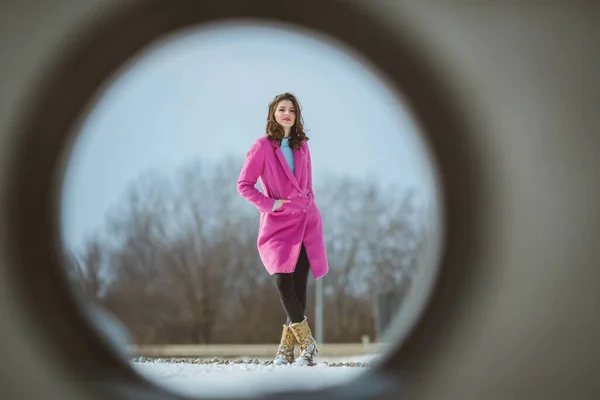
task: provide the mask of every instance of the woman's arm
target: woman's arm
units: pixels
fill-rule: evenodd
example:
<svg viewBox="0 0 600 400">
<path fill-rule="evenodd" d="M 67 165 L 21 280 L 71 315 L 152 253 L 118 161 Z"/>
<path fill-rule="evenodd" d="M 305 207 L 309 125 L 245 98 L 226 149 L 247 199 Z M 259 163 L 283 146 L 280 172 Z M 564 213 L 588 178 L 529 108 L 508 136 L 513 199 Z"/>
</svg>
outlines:
<svg viewBox="0 0 600 400">
<path fill-rule="evenodd" d="M 246 159 L 238 179 L 237 186 L 238 193 L 257 208 L 260 212 L 265 213 L 271 212 L 274 207 L 275 200 L 267 197 L 258 190 L 255 186 L 264 168 L 264 152 L 261 148 L 261 143 L 258 139 L 246 154 Z"/>
<path fill-rule="evenodd" d="M 309 192 L 313 198 L 314 199 L 313 185 L 312 182 L 312 164 L 311 160 L 310 151 L 307 143 L 305 143 L 306 147 L 307 155 L 308 167 L 307 165 L 308 171 L 308 188 Z"/>
</svg>

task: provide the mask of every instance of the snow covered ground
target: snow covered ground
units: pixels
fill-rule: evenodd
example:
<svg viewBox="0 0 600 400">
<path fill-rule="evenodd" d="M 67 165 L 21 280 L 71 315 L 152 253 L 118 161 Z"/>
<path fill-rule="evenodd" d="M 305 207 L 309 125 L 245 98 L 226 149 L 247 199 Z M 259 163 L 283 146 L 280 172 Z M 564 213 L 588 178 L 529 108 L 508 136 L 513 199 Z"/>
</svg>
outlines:
<svg viewBox="0 0 600 400">
<path fill-rule="evenodd" d="M 190 396 L 230 397 L 253 394 L 255 395 L 290 389 L 317 389 L 342 384 L 351 380 L 358 375 L 365 372 L 367 368 L 363 367 L 332 367 L 331 363 L 348 362 L 372 363 L 376 356 L 358 356 L 354 357 L 319 359 L 315 367 L 278 366 L 259 364 L 202 364 L 158 362 L 131 362 L 132 368 L 151 382 L 177 393 Z"/>
<path fill-rule="evenodd" d="M 318 356 L 316 360 L 318 364 L 313 367 L 283 366 L 264 365 L 269 359 L 261 358 L 256 363 L 195 363 L 193 359 L 186 362 L 170 362 L 158 359 L 140 359 L 128 350 L 131 342 L 129 334 L 120 322 L 102 309 L 92 308 L 89 313 L 97 328 L 127 360 L 133 358 L 130 364 L 137 373 L 156 385 L 180 394 L 193 397 L 203 396 L 208 397 L 230 397 L 265 394 L 284 390 L 299 389 L 316 389 L 345 384 L 367 370 L 369 365 L 377 362 L 381 355 L 377 354 L 346 357 L 332 357 Z M 363 364 L 358 366 L 332 366 L 336 363 Z M 248 362 L 251 357 L 242 357 Z"/>
</svg>

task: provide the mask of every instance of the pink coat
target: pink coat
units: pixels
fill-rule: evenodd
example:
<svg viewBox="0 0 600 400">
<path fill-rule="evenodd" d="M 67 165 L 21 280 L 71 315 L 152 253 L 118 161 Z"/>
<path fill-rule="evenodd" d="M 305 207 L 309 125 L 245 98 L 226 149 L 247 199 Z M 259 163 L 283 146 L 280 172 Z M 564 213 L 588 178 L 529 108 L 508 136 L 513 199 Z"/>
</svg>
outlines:
<svg viewBox="0 0 600 400">
<path fill-rule="evenodd" d="M 312 185 L 312 174 L 310 153 L 306 141 L 299 150 L 293 149 L 295 175 L 291 171 L 279 146 L 279 142 L 270 140 L 265 135 L 254 143 L 248 152 L 237 183 L 238 192 L 261 212 L 257 244 L 260 257 L 269 274 L 294 272 L 303 241 L 312 271 L 315 280 L 323 277 L 329 270 L 324 242 L 321 212 L 315 203 Z M 286 203 L 279 209 L 272 211 L 275 199 L 290 199 L 291 203 Z M 255 186 L 259 177 L 264 194 L 259 191 Z"/>
</svg>

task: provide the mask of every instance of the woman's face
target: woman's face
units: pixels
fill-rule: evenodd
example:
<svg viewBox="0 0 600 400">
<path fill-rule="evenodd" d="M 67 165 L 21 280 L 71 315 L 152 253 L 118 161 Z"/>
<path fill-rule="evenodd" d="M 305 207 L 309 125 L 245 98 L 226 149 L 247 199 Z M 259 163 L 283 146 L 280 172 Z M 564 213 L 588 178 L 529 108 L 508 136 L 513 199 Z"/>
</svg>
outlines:
<svg viewBox="0 0 600 400">
<path fill-rule="evenodd" d="M 275 114 L 274 114 L 276 122 L 285 127 L 291 128 L 296 122 L 296 110 L 292 101 L 290 100 L 281 100 L 278 104 L 275 110 Z"/>
</svg>

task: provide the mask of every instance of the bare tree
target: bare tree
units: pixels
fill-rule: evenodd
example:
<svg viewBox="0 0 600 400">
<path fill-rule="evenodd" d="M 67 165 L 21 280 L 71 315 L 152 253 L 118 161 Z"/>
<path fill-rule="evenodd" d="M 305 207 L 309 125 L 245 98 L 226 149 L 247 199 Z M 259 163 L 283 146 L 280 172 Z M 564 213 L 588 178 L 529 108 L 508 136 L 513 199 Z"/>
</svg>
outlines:
<svg viewBox="0 0 600 400">
<path fill-rule="evenodd" d="M 372 314 L 372 304 L 377 293 L 393 289 L 408 284 L 404 279 L 409 279 L 412 272 L 415 247 L 420 235 L 415 220 L 412 194 L 394 187 L 380 188 L 371 180 L 346 179 L 328 179 L 327 186 L 320 189 L 320 205 L 323 210 L 326 242 L 331 271 L 326 277 L 327 309 L 327 340 L 339 341 L 346 340 L 358 340 L 364 332 L 373 336 L 374 328 L 374 318 Z M 338 203 L 340 198 L 347 199 L 342 206 Z"/>
<path fill-rule="evenodd" d="M 87 239 L 78 254 L 71 250 L 65 251 L 65 258 L 67 266 L 67 274 L 68 278 L 73 285 L 76 292 L 80 296 L 86 301 L 90 302 L 97 301 L 101 296 L 105 281 L 103 278 L 103 267 L 105 264 L 106 250 L 98 237 L 92 237 Z"/>
</svg>

